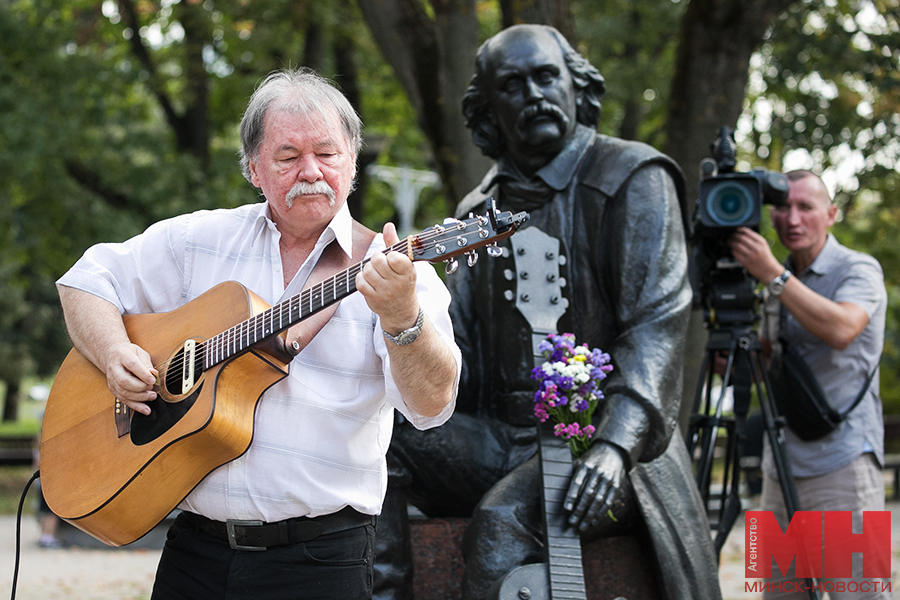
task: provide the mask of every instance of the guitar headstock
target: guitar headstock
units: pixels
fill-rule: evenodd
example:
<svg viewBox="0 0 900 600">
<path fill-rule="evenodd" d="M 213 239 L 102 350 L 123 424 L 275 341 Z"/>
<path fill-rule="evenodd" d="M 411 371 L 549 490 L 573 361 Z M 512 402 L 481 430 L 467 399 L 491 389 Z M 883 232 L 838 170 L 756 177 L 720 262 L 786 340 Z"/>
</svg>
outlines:
<svg viewBox="0 0 900 600">
<path fill-rule="evenodd" d="M 446 262 L 448 274 L 454 272 L 458 264 L 455 258 L 466 253 L 469 266 L 473 266 L 477 260 L 476 249 L 486 246 L 490 256 L 498 256 L 500 252 L 497 242 L 513 235 L 530 216 L 527 212 L 513 213 L 506 211 L 500 213 L 493 198 L 489 198 L 486 215 L 477 216 L 471 215 L 466 219 L 447 218 L 443 224 L 434 226 L 408 238 L 411 259 L 428 261 L 433 263 Z"/>
</svg>

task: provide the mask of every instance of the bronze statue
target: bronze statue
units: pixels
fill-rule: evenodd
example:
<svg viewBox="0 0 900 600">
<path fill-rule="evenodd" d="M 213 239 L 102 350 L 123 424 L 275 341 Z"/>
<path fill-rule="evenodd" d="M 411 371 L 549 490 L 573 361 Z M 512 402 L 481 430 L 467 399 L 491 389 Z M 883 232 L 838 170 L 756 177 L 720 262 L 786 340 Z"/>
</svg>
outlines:
<svg viewBox="0 0 900 600">
<path fill-rule="evenodd" d="M 568 306 L 557 329 L 575 334 L 578 341 L 610 353 L 615 367 L 605 385 L 605 404 L 598 410 L 592 447 L 576 462 L 564 509 L 584 541 L 628 532 L 648 539 L 663 586 L 660 595 L 670 598 L 720 598 L 720 594 L 708 523 L 676 421 L 681 401 L 683 349 L 692 294 L 687 278 L 686 214 L 683 177 L 675 162 L 648 146 L 596 133 L 605 83 L 601 75 L 550 26 L 522 25 L 503 30 L 478 49 L 475 74 L 463 100 L 463 111 L 475 143 L 497 163 L 459 205 L 459 214 L 483 211 L 486 198 L 495 197 L 501 209 L 531 212 L 523 232 L 533 227 L 560 241 L 560 288 Z M 471 516 L 463 547 L 466 564 L 464 598 L 483 599 L 492 584 L 518 565 L 542 561 L 542 529 L 533 401 L 536 384 L 529 377 L 533 364 L 532 329 L 515 307 L 515 258 L 508 250 L 503 257 L 483 261 L 448 278 L 455 335 L 464 357 L 457 412 L 442 428 L 421 432 L 399 423 L 388 456 L 394 477 L 388 487 L 430 516 Z M 388 546 L 402 528 L 402 510 L 392 513 L 386 508 L 377 532 L 384 545 L 376 566 L 376 599 L 411 597 L 390 580 L 400 578 L 403 561 L 388 562 Z"/>
</svg>

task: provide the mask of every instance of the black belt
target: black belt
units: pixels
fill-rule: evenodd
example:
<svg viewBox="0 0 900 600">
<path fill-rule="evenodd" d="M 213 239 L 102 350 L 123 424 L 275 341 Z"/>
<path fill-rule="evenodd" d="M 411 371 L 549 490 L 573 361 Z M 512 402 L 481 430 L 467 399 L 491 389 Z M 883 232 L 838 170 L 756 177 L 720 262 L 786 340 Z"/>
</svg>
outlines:
<svg viewBox="0 0 900 600">
<path fill-rule="evenodd" d="M 291 545 L 311 540 L 323 535 L 374 523 L 374 516 L 362 514 L 349 506 L 335 513 L 316 517 L 299 517 L 271 523 L 255 520 L 229 520 L 225 522 L 216 521 L 195 513 L 185 512 L 180 513 L 200 530 L 217 538 L 227 541 L 232 549 L 241 550 L 261 551 L 271 547 Z"/>
</svg>

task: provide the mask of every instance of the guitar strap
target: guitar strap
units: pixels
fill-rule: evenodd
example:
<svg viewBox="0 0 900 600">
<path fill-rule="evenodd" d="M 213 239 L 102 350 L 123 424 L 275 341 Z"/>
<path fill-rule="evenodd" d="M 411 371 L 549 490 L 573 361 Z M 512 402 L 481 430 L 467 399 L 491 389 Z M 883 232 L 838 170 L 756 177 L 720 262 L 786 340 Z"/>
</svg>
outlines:
<svg viewBox="0 0 900 600">
<path fill-rule="evenodd" d="M 303 287 L 303 291 L 342 271 L 348 269 L 351 265 L 362 262 L 376 234 L 355 220 L 352 220 L 352 257 L 347 257 L 336 240 L 332 241 L 324 250 Z M 291 356 L 295 356 L 306 347 L 331 318 L 336 310 L 340 302 L 335 303 L 301 321 L 289 329 L 285 334 L 285 348 Z"/>
</svg>

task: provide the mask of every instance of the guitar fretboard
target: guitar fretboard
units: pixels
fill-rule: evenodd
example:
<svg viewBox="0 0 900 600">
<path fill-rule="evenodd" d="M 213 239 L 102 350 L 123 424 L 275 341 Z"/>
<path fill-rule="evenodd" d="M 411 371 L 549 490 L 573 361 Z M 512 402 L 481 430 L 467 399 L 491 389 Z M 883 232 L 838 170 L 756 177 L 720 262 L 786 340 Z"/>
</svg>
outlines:
<svg viewBox="0 0 900 600">
<path fill-rule="evenodd" d="M 572 474 L 571 450 L 563 439 L 553 436 L 552 432 L 542 427 L 540 439 L 544 510 L 546 528 L 547 552 L 550 588 L 550 596 L 552 600 L 586 600 L 586 592 L 582 562 L 581 542 L 577 532 L 567 526 L 567 516 L 562 508 Z"/>
<path fill-rule="evenodd" d="M 201 344 L 198 353 L 198 358 L 202 360 L 204 371 L 246 350 L 255 344 L 281 332 L 313 314 L 337 302 L 356 291 L 355 279 L 370 259 L 366 259 L 335 275 L 330 277 L 213 337 Z M 408 241 L 404 240 L 382 252 L 386 253 L 392 251 L 407 253 Z"/>
</svg>

